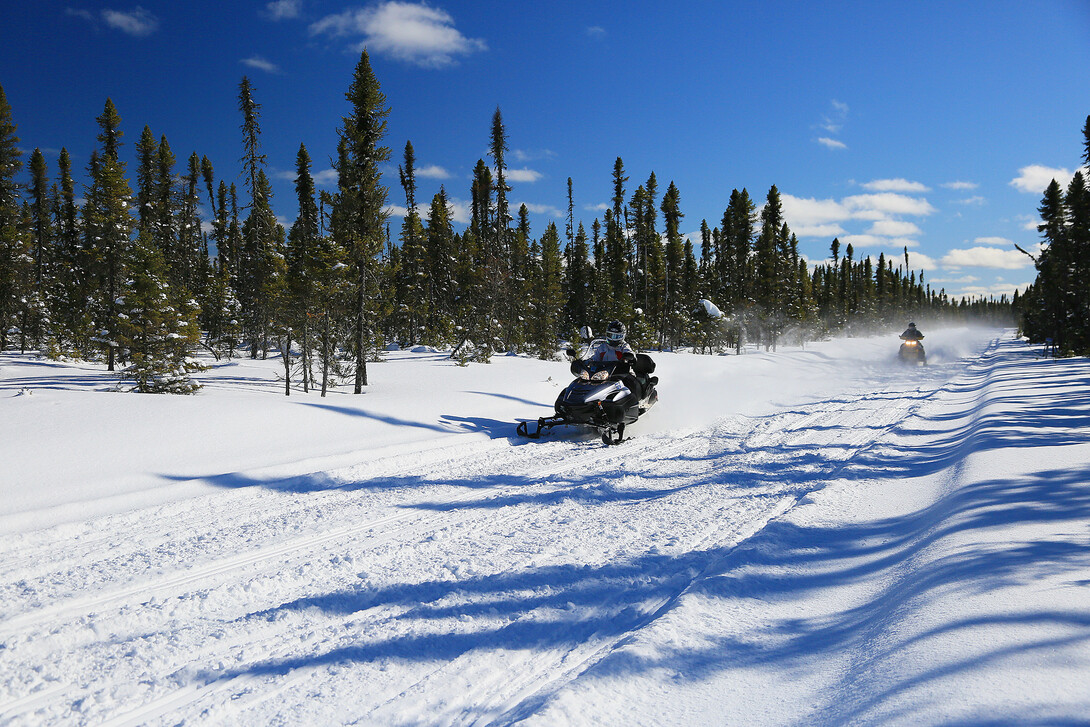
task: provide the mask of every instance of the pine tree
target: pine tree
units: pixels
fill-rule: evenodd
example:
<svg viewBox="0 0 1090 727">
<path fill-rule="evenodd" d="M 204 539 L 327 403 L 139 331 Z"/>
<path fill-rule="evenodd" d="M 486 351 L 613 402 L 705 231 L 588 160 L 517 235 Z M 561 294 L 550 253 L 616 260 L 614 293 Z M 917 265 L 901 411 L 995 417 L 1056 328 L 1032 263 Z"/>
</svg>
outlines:
<svg viewBox="0 0 1090 727">
<path fill-rule="evenodd" d="M 125 165 L 118 157 L 121 136 L 120 125 L 121 120 L 112 101 L 107 99 L 103 114 L 96 119 L 101 129 L 98 139 L 101 144 L 101 156 L 96 152 L 92 157 L 89 174 L 92 183 L 85 196 L 87 200 L 83 210 L 85 246 L 89 253 L 90 279 L 89 288 L 93 295 L 92 304 L 94 323 L 98 331 L 93 340 L 104 349 L 109 372 L 115 370 L 120 339 L 121 312 L 118 302 L 126 279 L 133 220 L 130 212 L 132 191 L 125 176 Z"/>
<path fill-rule="evenodd" d="M 29 294 L 24 297 L 22 329 L 33 346 L 41 348 L 46 334 L 45 327 L 49 325 L 48 290 L 52 283 L 53 253 L 53 228 L 47 164 L 40 149 L 35 148 L 30 159 L 31 184 L 29 189 L 31 222 L 30 237 L 30 248 L 32 260 L 32 276 Z"/>
<path fill-rule="evenodd" d="M 132 390 L 139 393 L 192 393 L 201 387 L 189 377 L 191 369 L 189 353 L 199 338 L 195 309 L 184 292 L 170 287 L 162 252 L 147 233 L 141 232 L 127 252 L 127 276 L 116 304 L 119 308 L 118 343 L 125 351 L 130 364 L 124 372 L 134 383 Z"/>
<path fill-rule="evenodd" d="M 16 178 L 22 168 L 21 151 L 18 146 L 20 139 L 16 134 L 17 128 L 12 119 L 12 110 L 2 86 L 0 86 L 0 352 L 8 345 L 8 332 L 16 323 L 20 300 L 24 293 L 19 283 L 23 277 L 19 270 L 24 258 L 26 242 L 20 222 L 21 217 L 19 187 Z"/>
<path fill-rule="evenodd" d="M 407 210 L 400 233 L 402 278 L 400 287 L 403 291 L 403 308 L 400 312 L 405 324 L 406 339 L 410 345 L 415 345 L 423 332 L 429 314 L 427 292 L 430 285 L 428 278 L 429 269 L 425 244 L 426 234 L 416 206 L 415 156 L 411 142 L 406 142 L 403 165 L 399 167 L 400 180 L 406 197 Z"/>
<path fill-rule="evenodd" d="M 665 274 L 664 321 L 662 327 L 663 343 L 673 346 L 680 344 L 687 318 L 685 282 L 684 277 L 685 254 L 684 241 L 680 232 L 680 222 L 683 217 L 680 207 L 680 194 L 675 184 L 671 181 L 661 203 L 666 237 L 665 258 Z"/>
<path fill-rule="evenodd" d="M 455 310 L 455 258 L 454 233 L 451 221 L 451 214 L 444 187 L 433 196 L 428 212 L 427 223 L 428 280 L 429 284 L 428 301 L 429 319 L 427 325 L 427 335 L 434 345 L 443 345 L 451 342 L 454 332 L 453 314 Z"/>
<path fill-rule="evenodd" d="M 339 189 L 335 217 L 339 220 L 335 227 L 342 237 L 338 241 L 344 248 L 353 271 L 354 299 L 353 312 L 354 320 L 355 372 L 354 393 L 359 394 L 367 383 L 366 359 L 369 340 L 372 333 L 369 329 L 371 317 L 367 302 L 377 283 L 375 271 L 384 240 L 383 229 L 386 218 L 387 189 L 382 186 L 380 165 L 389 158 L 389 148 L 380 145 L 386 130 L 386 118 L 390 112 L 371 66 L 365 49 L 355 69 L 353 81 L 346 96 L 351 108 L 349 115 L 343 118 L 340 130 L 341 150 L 338 161 Z"/>
<path fill-rule="evenodd" d="M 86 348 L 90 331 L 90 321 L 83 292 L 88 265 L 80 239 L 74 181 L 71 172 L 71 158 L 66 148 L 62 148 L 58 162 L 60 178 L 60 187 L 54 202 L 54 225 L 56 232 L 55 269 L 50 301 L 50 308 L 54 329 L 53 349 L 47 353 L 53 357 L 68 356 L 81 356 Z"/>
</svg>

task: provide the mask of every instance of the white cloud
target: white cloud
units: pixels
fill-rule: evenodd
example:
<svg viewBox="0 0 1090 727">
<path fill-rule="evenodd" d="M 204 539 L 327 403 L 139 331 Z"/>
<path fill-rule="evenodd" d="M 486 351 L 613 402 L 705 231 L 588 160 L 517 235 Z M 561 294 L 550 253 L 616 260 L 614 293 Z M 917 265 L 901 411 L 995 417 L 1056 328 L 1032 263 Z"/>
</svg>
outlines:
<svg viewBox="0 0 1090 727">
<path fill-rule="evenodd" d="M 1033 262 L 1029 257 L 1016 250 L 1004 250 L 991 247 L 980 246 L 967 249 L 952 249 L 941 260 L 942 267 L 978 267 L 1014 270 L 1032 266 Z"/>
<path fill-rule="evenodd" d="M 886 238 L 868 234 L 855 234 L 838 237 L 843 247 L 851 244 L 854 248 L 863 247 L 871 247 L 879 245 L 883 245 L 887 242 Z"/>
<path fill-rule="evenodd" d="M 136 37 L 144 37 L 150 35 L 158 29 L 159 21 L 153 14 L 138 5 L 132 12 L 125 12 L 107 9 L 102 11 L 102 19 L 109 26 Z"/>
<path fill-rule="evenodd" d="M 1064 168 L 1054 168 L 1035 164 L 1020 168 L 1018 177 L 1011 180 L 1009 184 L 1020 191 L 1027 193 L 1042 194 L 1054 178 L 1064 189 L 1069 184 L 1075 172 Z M 1081 171 L 1086 175 L 1088 170 L 1084 167 Z"/>
<path fill-rule="evenodd" d="M 332 184 L 336 184 L 339 178 L 338 173 L 335 169 L 326 169 L 312 174 L 312 178 L 317 186 L 328 186 Z M 284 170 L 275 172 L 271 175 L 275 178 L 284 180 L 294 182 L 298 175 L 295 170 Z"/>
<path fill-rule="evenodd" d="M 280 69 L 277 65 L 259 56 L 253 56 L 253 57 L 241 60 L 240 63 L 252 68 L 258 69 L 270 73 L 279 73 Z"/>
<path fill-rule="evenodd" d="M 415 175 L 419 177 L 435 179 L 446 179 L 451 177 L 450 173 L 443 168 L 437 165 L 430 165 L 414 169 Z"/>
<path fill-rule="evenodd" d="M 607 31 L 602 26 L 590 26 L 585 29 L 585 34 L 590 37 L 597 39 L 603 38 L 607 35 Z"/>
<path fill-rule="evenodd" d="M 408 214 L 408 209 L 406 206 L 394 204 L 389 204 L 383 209 L 388 216 L 403 218 Z"/>
<path fill-rule="evenodd" d="M 1043 223 L 1039 220 L 1034 220 L 1030 220 L 1025 222 L 1022 226 L 1022 230 L 1030 231 L 1036 233 L 1040 232 L 1038 226 Z"/>
<path fill-rule="evenodd" d="M 610 209 L 609 205 L 604 203 L 600 203 L 595 205 L 585 205 L 583 209 L 587 211 L 594 212 L 603 212 L 606 210 Z"/>
<path fill-rule="evenodd" d="M 968 206 L 982 206 L 986 204 L 988 200 L 984 197 L 979 195 L 974 195 L 974 196 L 954 201 L 958 204 Z"/>
<path fill-rule="evenodd" d="M 878 235 L 892 237 L 921 234 L 920 228 L 913 223 L 904 221 L 887 219 L 875 221 L 868 232 L 873 235 Z"/>
<path fill-rule="evenodd" d="M 919 242 L 914 239 L 901 237 L 893 237 L 888 240 L 889 244 L 902 249 L 906 247 L 911 249 L 919 246 Z"/>
<path fill-rule="evenodd" d="M 422 4 L 392 0 L 373 7 L 326 16 L 309 27 L 311 35 L 327 34 L 334 37 L 362 36 L 362 40 L 354 47 L 358 51 L 364 49 L 425 67 L 437 68 L 452 65 L 457 57 L 488 49 L 484 40 L 468 38 L 454 27 L 452 15 L 443 10 Z"/>
<path fill-rule="evenodd" d="M 448 207 L 450 211 L 451 220 L 460 224 L 468 224 L 472 216 L 471 202 L 448 197 Z"/>
<path fill-rule="evenodd" d="M 815 141 L 831 149 L 835 149 L 839 150 L 843 149 L 847 149 L 847 145 L 843 142 L 829 137 L 820 137 Z"/>
<path fill-rule="evenodd" d="M 317 186 L 324 186 L 335 185 L 339 180 L 339 172 L 335 169 L 326 169 L 313 174 L 313 180 Z"/>
<path fill-rule="evenodd" d="M 942 187 L 953 190 L 972 190 L 978 188 L 978 184 L 973 182 L 959 181 L 950 182 L 941 184 Z"/>
<path fill-rule="evenodd" d="M 301 0 L 275 0 L 266 4 L 265 13 L 266 17 L 272 20 L 277 20 L 295 18 L 299 17 L 301 9 Z"/>
<path fill-rule="evenodd" d="M 965 275 L 955 278 L 948 277 L 942 278 L 931 278 L 930 282 L 933 284 L 965 284 L 977 282 L 979 278 L 973 275 Z"/>
<path fill-rule="evenodd" d="M 909 257 L 909 266 L 911 270 L 925 270 L 923 271 L 935 270 L 939 268 L 939 263 L 933 258 L 920 252 L 912 252 Z M 903 259 L 903 250 L 899 250 L 892 254 L 887 254 L 887 259 L 895 262 L 899 259 Z"/>
<path fill-rule="evenodd" d="M 837 224 L 823 224 L 793 227 L 789 224 L 792 231 L 797 237 L 802 238 L 814 237 L 823 238 L 833 238 L 845 234 L 844 228 Z"/>
<path fill-rule="evenodd" d="M 1015 243 L 1013 241 L 1006 238 L 995 236 L 987 236 L 985 237 L 978 237 L 974 239 L 974 243 L 985 245 L 995 245 L 1013 247 Z"/>
<path fill-rule="evenodd" d="M 542 178 L 542 174 L 534 170 L 528 168 L 518 169 L 512 169 L 510 168 L 506 170 L 506 180 L 512 182 L 517 182 L 532 183 L 537 181 Z M 493 173 L 495 176 L 495 169 Z"/>
<path fill-rule="evenodd" d="M 959 299 L 963 297 L 978 298 L 997 298 L 1005 294 L 1010 299 L 1016 290 L 1022 295 L 1030 283 L 1026 282 L 1019 285 L 1002 282 L 987 286 L 968 286 L 957 289 L 946 291 L 948 297 Z"/>
<path fill-rule="evenodd" d="M 831 199 L 799 198 L 789 194 L 781 194 L 781 200 L 784 216 L 792 228 L 825 225 L 846 220 L 851 217 L 851 213 L 844 205 Z"/>
<path fill-rule="evenodd" d="M 937 211 L 924 199 L 917 198 L 891 192 L 873 194 L 855 195 L 844 198 L 842 202 L 852 213 L 852 217 L 859 219 L 868 219 L 879 220 L 891 215 L 927 216 Z"/>
<path fill-rule="evenodd" d="M 921 183 L 907 180 L 902 178 L 896 179 L 884 179 L 871 181 L 862 185 L 866 190 L 881 192 L 920 193 L 924 193 L 931 190 Z"/>
<path fill-rule="evenodd" d="M 521 205 L 525 205 L 530 213 L 544 215 L 560 219 L 565 217 L 565 213 L 553 206 L 542 204 L 538 204 L 522 202 L 513 205 L 514 209 L 518 209 Z"/>
</svg>

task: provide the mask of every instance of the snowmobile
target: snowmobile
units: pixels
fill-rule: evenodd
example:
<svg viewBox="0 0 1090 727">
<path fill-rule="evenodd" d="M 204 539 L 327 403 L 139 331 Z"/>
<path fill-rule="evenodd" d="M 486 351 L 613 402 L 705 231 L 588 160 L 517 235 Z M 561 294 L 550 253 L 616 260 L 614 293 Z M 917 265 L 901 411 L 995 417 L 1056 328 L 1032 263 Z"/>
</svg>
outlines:
<svg viewBox="0 0 1090 727">
<path fill-rule="evenodd" d="M 533 432 L 527 426 L 533 422 L 520 422 L 516 430 L 518 435 L 536 439 L 545 431 L 559 425 L 574 425 L 591 427 L 597 431 L 606 445 L 618 444 L 623 441 L 626 426 L 634 422 L 658 401 L 657 389 L 658 377 L 650 375 L 655 371 L 655 362 L 646 354 L 626 354 L 624 360 L 600 362 L 576 358 L 574 349 L 568 349 L 568 354 L 572 361 L 570 371 L 576 377 L 559 395 L 554 405 L 555 413 L 552 417 L 540 417 Z"/>
<path fill-rule="evenodd" d="M 901 362 L 909 365 L 926 366 L 926 353 L 922 344 L 919 340 L 913 339 L 907 339 L 902 342 L 899 349 L 899 358 Z"/>
</svg>

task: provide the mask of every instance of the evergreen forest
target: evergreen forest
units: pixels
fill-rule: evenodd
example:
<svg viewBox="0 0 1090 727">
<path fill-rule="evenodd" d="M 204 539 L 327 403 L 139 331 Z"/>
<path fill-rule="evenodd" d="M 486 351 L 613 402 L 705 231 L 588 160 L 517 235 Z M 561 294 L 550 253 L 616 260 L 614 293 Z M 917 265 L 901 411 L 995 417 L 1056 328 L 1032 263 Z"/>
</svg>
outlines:
<svg viewBox="0 0 1090 727">
<path fill-rule="evenodd" d="M 1043 239 L 1042 249 L 1037 255 L 1021 250 L 1034 260 L 1038 276 L 1015 306 L 1021 311 L 1023 332 L 1030 341 L 1046 344 L 1056 355 L 1090 355 L 1090 227 L 1090 192 L 1084 170 L 1090 169 L 1090 115 L 1084 127 L 1083 170 L 1076 171 L 1065 191 L 1054 178 L 1045 190 L 1038 211 L 1042 219 L 1037 228 Z"/>
<path fill-rule="evenodd" d="M 1046 248 L 1036 259 L 1038 280 L 1021 299 L 952 299 L 911 268 L 910 254 L 874 260 L 832 239 L 827 260 L 814 265 L 801 258 L 775 185 L 757 200 L 745 188 L 731 192 L 720 220 L 700 221 L 699 241 L 683 236 L 681 190 L 650 173 L 644 182 L 632 183 L 619 156 L 612 167 L 612 204 L 588 224 L 575 216 L 573 180 L 567 179 L 567 219 L 532 231 L 527 208 L 510 209 L 506 129 L 497 107 L 488 136 L 488 160 L 477 160 L 472 180 L 470 221 L 458 230 L 444 187 L 429 200 L 418 198 L 413 144 L 407 141 L 397 159 L 399 190 L 384 185 L 382 169 L 392 161 L 385 137 L 389 106 L 364 50 L 348 87 L 335 150 L 320 150 L 334 159 L 336 191 L 317 191 L 309 149 L 299 144 L 294 185 L 298 215 L 289 228 L 277 222 L 261 139 L 261 105 L 247 77 L 238 85 L 241 167 L 219 176 L 206 156 L 177 157 L 168 140 L 145 126 L 135 144 L 135 169 L 122 160 L 122 118 L 108 98 L 98 119 L 98 144 L 76 182 L 71 155 L 63 148 L 52 171 L 39 148 L 24 162 L 12 110 L 0 86 L 0 350 L 38 351 L 47 357 L 102 361 L 131 391 L 192 393 L 200 350 L 216 359 L 283 355 L 285 394 L 349 385 L 359 394 L 368 383 L 367 367 L 390 346 L 435 346 L 463 364 L 510 351 L 549 359 L 585 325 L 601 327 L 614 318 L 627 324 L 630 344 L 644 351 L 687 348 L 699 353 L 743 352 L 746 346 L 796 345 L 838 334 L 898 331 L 908 322 L 1010 324 L 1023 311 L 1027 336 L 1056 340 L 1061 350 L 1090 350 L 1087 248 L 1090 243 L 1090 194 L 1080 173 L 1065 192 L 1053 181 L 1040 208 Z M 393 194 L 408 210 L 398 227 L 388 217 Z M 1090 122 L 1087 118 L 1087 158 L 1090 162 Z"/>
</svg>

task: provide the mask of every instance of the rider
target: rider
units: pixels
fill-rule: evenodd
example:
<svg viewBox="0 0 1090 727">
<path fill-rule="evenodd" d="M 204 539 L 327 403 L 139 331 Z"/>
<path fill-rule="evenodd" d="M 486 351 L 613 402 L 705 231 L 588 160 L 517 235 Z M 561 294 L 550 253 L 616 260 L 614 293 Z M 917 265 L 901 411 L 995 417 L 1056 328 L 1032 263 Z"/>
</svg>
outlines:
<svg viewBox="0 0 1090 727">
<path fill-rule="evenodd" d="M 631 365 L 636 363 L 635 350 L 625 341 L 626 329 L 623 323 L 618 320 L 613 320 L 607 325 L 605 339 L 597 339 L 592 343 L 583 357 L 584 361 L 604 362 L 625 361 Z M 650 392 L 651 378 L 645 373 L 641 374 L 631 373 L 624 376 L 622 380 L 636 395 L 637 400 L 642 400 L 645 392 Z"/>
<path fill-rule="evenodd" d="M 900 335 L 900 339 L 908 341 L 920 341 L 924 336 L 916 327 L 915 322 L 910 322 L 907 329 Z"/>
<path fill-rule="evenodd" d="M 605 339 L 597 339 L 593 342 L 585 355 L 584 360 L 600 362 L 607 361 L 617 361 L 625 359 L 625 353 L 634 356 L 635 352 L 625 340 L 626 329 L 623 323 L 617 320 L 613 320 L 607 325 Z"/>
</svg>

